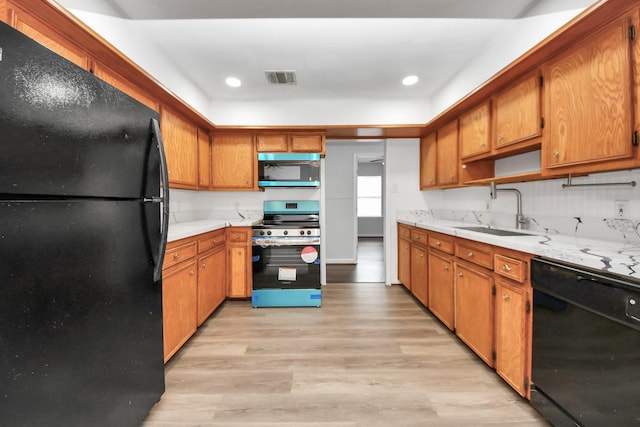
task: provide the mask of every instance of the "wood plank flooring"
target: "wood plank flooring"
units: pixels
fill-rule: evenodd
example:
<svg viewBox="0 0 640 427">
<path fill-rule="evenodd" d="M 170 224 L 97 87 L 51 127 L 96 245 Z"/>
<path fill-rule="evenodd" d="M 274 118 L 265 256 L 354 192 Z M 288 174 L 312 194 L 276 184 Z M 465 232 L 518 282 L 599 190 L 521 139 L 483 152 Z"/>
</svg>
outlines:
<svg viewBox="0 0 640 427">
<path fill-rule="evenodd" d="M 528 403 L 514 392 L 436 319 L 425 310 L 400 286 L 388 287 L 382 284 L 330 284 L 323 287 L 323 306 L 319 308 L 251 308 L 249 301 L 226 301 L 166 367 L 166 393 L 151 412 L 143 427 L 195 426 L 266 427 L 443 426 L 484 425 L 544 426 L 548 425 Z"/>
<path fill-rule="evenodd" d="M 359 283 L 363 282 L 368 283 L 385 282 L 385 272 L 384 253 L 383 238 L 367 237 L 358 237 L 357 264 L 327 264 L 327 268 L 326 279 L 327 283 Z"/>
</svg>

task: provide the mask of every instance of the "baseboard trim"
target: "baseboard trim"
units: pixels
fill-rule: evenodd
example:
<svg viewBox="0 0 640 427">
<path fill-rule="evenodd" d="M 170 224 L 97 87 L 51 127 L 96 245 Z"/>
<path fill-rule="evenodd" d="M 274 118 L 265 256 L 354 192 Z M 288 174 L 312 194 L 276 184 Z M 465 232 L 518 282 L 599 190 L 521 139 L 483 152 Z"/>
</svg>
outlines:
<svg viewBox="0 0 640 427">
<path fill-rule="evenodd" d="M 324 262 L 326 262 L 326 264 L 357 264 L 357 259 L 328 259 Z"/>
</svg>

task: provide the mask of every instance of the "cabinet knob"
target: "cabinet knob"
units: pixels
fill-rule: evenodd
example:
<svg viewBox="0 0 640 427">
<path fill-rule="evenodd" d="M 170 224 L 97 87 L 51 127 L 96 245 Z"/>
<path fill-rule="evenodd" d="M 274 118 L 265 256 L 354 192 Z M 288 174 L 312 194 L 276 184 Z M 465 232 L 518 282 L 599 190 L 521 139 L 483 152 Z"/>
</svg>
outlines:
<svg viewBox="0 0 640 427">
<path fill-rule="evenodd" d="M 560 152 L 556 151 L 554 153 L 553 151 L 552 157 L 553 155 L 554 159 L 558 159 L 560 154 L 558 153 Z"/>
<path fill-rule="evenodd" d="M 469 257 L 473 257 L 473 251 L 472 253 L 471 251 L 467 253 L 468 258 Z"/>
<path fill-rule="evenodd" d="M 504 299 L 502 300 L 508 300 L 509 298 L 509 294 L 505 294 L 507 293 L 503 294 L 502 298 Z"/>
<path fill-rule="evenodd" d="M 512 269 L 508 264 L 504 264 L 503 266 L 503 270 L 508 272 L 509 271 L 513 270 Z"/>
<path fill-rule="evenodd" d="M 484 148 L 485 146 L 486 148 L 486 143 L 483 141 L 480 142 L 480 147 Z"/>
<path fill-rule="evenodd" d="M 195 276 L 195 271 L 192 269 L 189 274 L 193 276 L 194 274 Z"/>
<path fill-rule="evenodd" d="M 202 266 L 203 269 L 206 269 L 206 263 L 203 263 Z"/>
<path fill-rule="evenodd" d="M 444 268 L 445 271 L 448 271 L 449 269 L 448 265 L 445 265 Z"/>
<path fill-rule="evenodd" d="M 463 272 L 458 272 L 458 276 L 461 277 L 463 277 Z"/>
<path fill-rule="evenodd" d="M 175 253 L 173 256 L 173 258 L 177 260 L 179 257 L 179 253 Z"/>
<path fill-rule="evenodd" d="M 424 253 L 420 253 L 420 257 L 424 257 Z"/>
<path fill-rule="evenodd" d="M 436 246 L 441 246 L 441 242 L 440 241 L 436 241 Z"/>
<path fill-rule="evenodd" d="M 431 178 L 430 181 L 431 184 L 434 184 L 435 180 L 434 182 L 434 178 Z"/>
<path fill-rule="evenodd" d="M 503 134 L 499 134 L 498 136 L 498 140 L 502 141 L 504 139 L 504 135 Z"/>
<path fill-rule="evenodd" d="M 450 180 L 451 178 L 453 181 L 454 177 L 454 174 L 451 174 L 450 176 Z"/>
</svg>

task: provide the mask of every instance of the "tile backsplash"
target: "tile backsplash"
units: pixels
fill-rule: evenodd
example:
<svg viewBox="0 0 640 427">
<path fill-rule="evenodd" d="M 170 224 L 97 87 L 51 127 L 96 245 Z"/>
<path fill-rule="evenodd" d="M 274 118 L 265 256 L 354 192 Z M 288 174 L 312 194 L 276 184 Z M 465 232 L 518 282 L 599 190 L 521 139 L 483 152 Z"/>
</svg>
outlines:
<svg viewBox="0 0 640 427">
<path fill-rule="evenodd" d="M 557 179 L 522 183 L 498 185 L 498 188 L 517 188 L 522 194 L 522 212 L 529 221 L 525 228 L 552 234 L 574 235 L 580 237 L 629 242 L 633 244 L 640 243 L 640 169 L 590 175 L 586 177 L 573 178 L 572 184 L 594 184 L 636 182 L 636 186 L 623 186 L 613 185 L 586 187 L 563 188 L 562 184 L 566 184 L 568 179 Z M 497 199 L 491 200 L 489 187 L 473 187 L 448 190 L 444 190 L 430 204 L 428 192 L 425 198 L 432 213 L 436 218 L 513 228 L 515 227 L 516 195 L 511 193 L 498 193 Z M 617 209 L 621 202 L 625 206 L 625 212 L 621 217 Z"/>
</svg>

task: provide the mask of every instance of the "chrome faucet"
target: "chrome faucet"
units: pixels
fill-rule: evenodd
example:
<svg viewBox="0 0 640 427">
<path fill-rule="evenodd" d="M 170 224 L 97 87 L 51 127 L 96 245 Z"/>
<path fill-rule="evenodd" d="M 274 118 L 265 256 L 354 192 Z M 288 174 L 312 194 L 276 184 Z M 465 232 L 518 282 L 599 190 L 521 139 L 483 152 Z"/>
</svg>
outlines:
<svg viewBox="0 0 640 427">
<path fill-rule="evenodd" d="M 514 188 L 503 188 L 497 189 L 494 181 L 492 181 L 490 185 L 490 195 L 491 199 L 497 199 L 497 192 L 512 192 L 516 194 L 517 202 L 516 227 L 516 229 L 522 229 L 524 225 L 528 224 L 529 220 L 522 214 L 522 196 L 520 191 Z"/>
</svg>

